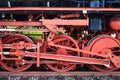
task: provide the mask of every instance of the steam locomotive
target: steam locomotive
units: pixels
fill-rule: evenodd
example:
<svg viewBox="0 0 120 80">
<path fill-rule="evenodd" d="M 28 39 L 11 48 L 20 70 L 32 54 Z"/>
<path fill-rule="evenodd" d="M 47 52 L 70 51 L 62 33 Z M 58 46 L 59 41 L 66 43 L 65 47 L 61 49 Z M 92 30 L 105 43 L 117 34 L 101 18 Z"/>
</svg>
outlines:
<svg viewBox="0 0 120 80">
<path fill-rule="evenodd" d="M 13 72 L 19 72 L 29 69 L 34 63 L 38 67 L 44 65 L 47 71 L 49 69 L 58 72 L 65 72 L 75 70 L 76 66 L 80 68 L 86 65 L 92 70 L 95 70 L 104 72 L 108 72 L 120 69 L 120 56 L 119 58 L 120 50 L 120 4 L 120 0 L 30 0 L 26 1 L 18 0 L 6 0 L 4 1 L 0 1 L 1 5 L 0 6 L 0 43 L 0 61 L 1 69 L 6 70 Z"/>
</svg>

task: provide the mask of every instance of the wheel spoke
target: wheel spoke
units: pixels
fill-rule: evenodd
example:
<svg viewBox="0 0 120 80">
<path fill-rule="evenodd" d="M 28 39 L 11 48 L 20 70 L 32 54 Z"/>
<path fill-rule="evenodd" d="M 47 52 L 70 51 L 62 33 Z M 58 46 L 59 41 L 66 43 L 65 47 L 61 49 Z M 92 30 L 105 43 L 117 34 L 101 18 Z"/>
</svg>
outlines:
<svg viewBox="0 0 120 80">
<path fill-rule="evenodd" d="M 13 62 L 9 64 L 11 68 L 12 67 L 15 65 L 15 64 Z"/>
<path fill-rule="evenodd" d="M 60 45 L 64 46 L 65 45 L 65 41 L 60 41 L 63 43 Z"/>
<path fill-rule="evenodd" d="M 67 41 L 65 46 L 69 46 L 70 40 L 67 40 Z"/>
<path fill-rule="evenodd" d="M 72 43 L 71 47 L 75 47 L 74 43 L 73 45 Z"/>
</svg>

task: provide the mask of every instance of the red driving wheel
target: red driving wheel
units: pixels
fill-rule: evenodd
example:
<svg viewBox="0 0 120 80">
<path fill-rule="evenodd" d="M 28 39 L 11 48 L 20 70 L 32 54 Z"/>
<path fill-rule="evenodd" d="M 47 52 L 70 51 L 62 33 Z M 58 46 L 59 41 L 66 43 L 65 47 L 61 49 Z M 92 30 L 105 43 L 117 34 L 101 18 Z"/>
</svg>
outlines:
<svg viewBox="0 0 120 80">
<path fill-rule="evenodd" d="M 4 69 L 12 72 L 20 72 L 25 70 L 29 68 L 29 66 L 30 68 L 32 64 L 28 63 L 25 63 L 21 62 L 26 60 L 27 61 L 33 60 L 33 58 L 27 57 L 22 57 L 22 60 L 17 61 L 19 60 L 1 60 L 1 64 Z M 14 34 L 16 35 L 11 35 L 3 39 L 3 44 L 10 44 L 15 43 L 21 41 L 23 41 L 29 43 L 33 43 L 31 39 L 24 35 L 20 34 Z M 17 51 L 14 49 L 5 49 L 7 50 L 3 50 L 8 52 L 13 51 Z M 12 57 L 8 55 L 7 57 L 9 58 Z M 19 50 L 19 51 L 24 52 L 23 50 Z"/>
<path fill-rule="evenodd" d="M 52 60 L 48 60 L 51 61 L 55 61 L 56 63 L 51 64 L 53 63 L 48 63 L 46 64 L 48 68 L 49 68 L 54 71 L 61 72 L 66 72 L 75 68 L 76 64 L 69 62 L 64 61 Z M 68 55 L 75 56 L 79 56 L 80 55 L 79 52 L 74 51 L 70 50 L 69 50 L 62 48 L 51 46 L 46 45 L 44 48 L 44 52 L 50 54 L 55 54 L 66 55 L 70 56 Z M 74 41 L 71 37 L 67 36 L 58 36 L 56 37 L 51 41 L 55 44 L 65 46 L 73 48 L 79 48 L 76 42 L 75 43 L 75 39 Z"/>
<path fill-rule="evenodd" d="M 116 55 L 116 53 L 114 53 L 115 50 L 117 50 L 117 48 L 120 48 L 120 44 L 119 41 L 112 37 L 107 35 L 102 35 L 97 37 L 96 37 L 90 41 L 89 45 L 89 49 L 91 52 L 95 52 L 101 54 L 106 55 L 106 52 L 110 51 L 108 50 L 112 51 L 112 54 Z M 91 65 L 90 65 L 92 69 L 93 69 L 103 72 L 110 72 L 118 69 L 118 67 L 117 69 L 111 61 L 110 62 L 110 67 L 109 68 L 105 66 L 101 65 L 93 65 L 95 64 Z M 100 59 L 104 59 L 102 57 L 90 55 L 88 56 L 90 57 Z"/>
</svg>

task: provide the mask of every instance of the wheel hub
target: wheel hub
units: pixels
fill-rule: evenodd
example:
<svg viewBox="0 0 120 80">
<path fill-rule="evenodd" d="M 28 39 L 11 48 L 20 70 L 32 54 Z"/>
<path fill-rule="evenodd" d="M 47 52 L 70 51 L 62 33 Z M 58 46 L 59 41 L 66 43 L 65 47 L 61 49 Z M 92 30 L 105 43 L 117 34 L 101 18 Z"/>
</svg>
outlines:
<svg viewBox="0 0 120 80">
<path fill-rule="evenodd" d="M 112 53 L 112 50 L 110 48 L 107 48 L 103 49 L 100 53 L 100 54 L 107 55 L 109 56 L 107 57 L 110 57 Z"/>
<path fill-rule="evenodd" d="M 57 54 L 66 55 L 67 55 L 67 51 L 64 49 L 61 48 L 57 50 Z"/>
</svg>

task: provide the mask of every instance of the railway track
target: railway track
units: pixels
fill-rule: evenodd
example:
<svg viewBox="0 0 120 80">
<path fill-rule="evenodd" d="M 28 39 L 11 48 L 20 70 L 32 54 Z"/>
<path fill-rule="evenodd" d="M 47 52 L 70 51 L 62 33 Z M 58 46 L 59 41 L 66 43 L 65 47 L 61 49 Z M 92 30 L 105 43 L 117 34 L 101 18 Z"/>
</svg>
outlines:
<svg viewBox="0 0 120 80">
<path fill-rule="evenodd" d="M 0 72 L 0 76 L 111 76 L 109 75 L 116 76 L 120 76 L 120 72 L 119 71 L 117 72 L 111 72 L 107 73 L 101 72 L 67 72 L 63 73 L 53 72 L 34 72 L 29 71 L 25 72 L 21 72 L 17 73 L 11 72 Z"/>
<path fill-rule="evenodd" d="M 2 71 L 1 73 L 0 71 L 0 80 L 118 80 L 120 79 L 119 75 L 120 77 L 120 72 L 112 72 L 108 73 L 98 72 L 67 72 L 63 73 L 51 72 L 33 72 L 29 71 L 16 73 L 10 72 L 6 72 Z"/>
</svg>

